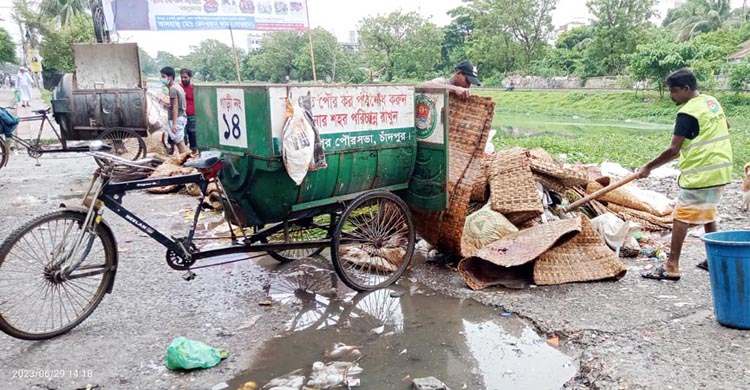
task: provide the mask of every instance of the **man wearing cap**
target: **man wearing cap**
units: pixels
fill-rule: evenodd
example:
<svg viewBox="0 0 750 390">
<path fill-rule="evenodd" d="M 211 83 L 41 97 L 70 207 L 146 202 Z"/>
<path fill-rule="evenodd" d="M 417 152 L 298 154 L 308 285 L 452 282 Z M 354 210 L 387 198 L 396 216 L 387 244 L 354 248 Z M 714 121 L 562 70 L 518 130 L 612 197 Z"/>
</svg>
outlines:
<svg viewBox="0 0 750 390">
<path fill-rule="evenodd" d="M 479 86 L 481 85 L 477 75 L 477 69 L 472 62 L 466 60 L 457 64 L 451 77 L 448 79 L 440 77 L 420 84 L 420 88 L 444 88 L 448 89 L 450 93 L 454 94 L 463 99 L 468 99 L 471 95 L 469 91 L 471 84 Z"/>
</svg>

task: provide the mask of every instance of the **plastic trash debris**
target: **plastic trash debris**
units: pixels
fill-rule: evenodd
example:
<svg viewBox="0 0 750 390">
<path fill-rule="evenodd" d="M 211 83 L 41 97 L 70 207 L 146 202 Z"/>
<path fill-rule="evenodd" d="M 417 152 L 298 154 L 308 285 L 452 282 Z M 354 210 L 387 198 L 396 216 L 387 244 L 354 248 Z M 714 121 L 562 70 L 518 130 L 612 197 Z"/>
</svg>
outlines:
<svg viewBox="0 0 750 390">
<path fill-rule="evenodd" d="M 269 300 L 266 300 L 258 302 L 258 305 L 263 306 L 270 306 L 272 305 L 272 301 Z"/>
<path fill-rule="evenodd" d="M 229 354 L 227 350 L 214 348 L 200 341 L 191 340 L 184 337 L 177 337 L 167 348 L 167 353 L 165 359 L 165 363 L 166 367 L 172 370 L 188 370 L 198 368 L 210 368 L 215 366 Z"/>
<path fill-rule="evenodd" d="M 262 387 L 263 389 L 272 390 L 300 390 L 304 384 L 306 377 L 297 374 L 303 370 L 299 369 L 288 374 L 275 378 Z"/>
<path fill-rule="evenodd" d="M 360 346 L 354 346 L 346 345 L 342 343 L 335 343 L 330 351 L 326 352 L 325 356 L 327 359 L 340 360 L 346 360 L 353 361 L 363 356 L 359 350 Z"/>
<path fill-rule="evenodd" d="M 327 364 L 320 362 L 315 362 L 312 367 L 313 370 L 309 380 L 305 386 L 310 387 L 317 388 L 322 390 L 334 388 L 342 385 L 351 387 L 360 386 L 360 380 L 358 377 L 364 370 L 355 362 L 347 362 L 335 361 Z"/>
<path fill-rule="evenodd" d="M 236 390 L 257 390 L 257 385 L 255 382 L 251 381 L 250 381 L 248 382 L 247 382 L 241 387 Z"/>
<path fill-rule="evenodd" d="M 213 390 L 223 390 L 229 388 L 229 386 L 226 382 L 222 382 L 215 385 L 210 389 Z"/>
<path fill-rule="evenodd" d="M 605 213 L 591 220 L 599 233 L 604 239 L 608 246 L 616 251 L 617 256 L 619 257 L 621 248 L 626 256 L 636 256 L 640 250 L 640 246 L 637 241 L 632 235 L 642 227 L 634 222 L 625 222 L 615 215 L 611 213 Z"/>
<path fill-rule="evenodd" d="M 371 329 L 370 332 L 372 334 L 380 335 L 384 332 L 385 328 L 385 326 L 381 325 L 381 326 Z"/>
<path fill-rule="evenodd" d="M 412 385 L 412 390 L 450 390 L 447 385 L 446 385 L 435 377 L 426 377 L 424 378 L 417 378 L 413 380 Z"/>
<path fill-rule="evenodd" d="M 551 337 L 546 340 L 547 344 L 556 348 L 559 347 L 560 343 L 559 337 L 555 336 L 553 337 Z"/>
<path fill-rule="evenodd" d="M 501 312 L 500 315 L 506 317 L 511 317 L 512 315 L 512 313 L 510 312 Z"/>
</svg>

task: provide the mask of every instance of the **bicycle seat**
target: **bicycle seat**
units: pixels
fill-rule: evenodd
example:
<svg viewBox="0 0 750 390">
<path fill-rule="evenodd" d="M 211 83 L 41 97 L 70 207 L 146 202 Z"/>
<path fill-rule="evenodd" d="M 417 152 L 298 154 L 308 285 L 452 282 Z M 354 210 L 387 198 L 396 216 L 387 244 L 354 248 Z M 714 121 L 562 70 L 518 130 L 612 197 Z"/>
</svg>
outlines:
<svg viewBox="0 0 750 390">
<path fill-rule="evenodd" d="M 223 157 L 221 152 L 215 151 L 209 151 L 201 153 L 198 159 L 193 161 L 188 162 L 183 165 L 185 167 L 190 167 L 198 169 L 209 169 L 221 161 Z"/>
<path fill-rule="evenodd" d="M 41 109 L 32 110 L 32 112 L 36 114 L 43 115 L 48 113 L 50 109 L 48 106 L 47 108 Z"/>
</svg>

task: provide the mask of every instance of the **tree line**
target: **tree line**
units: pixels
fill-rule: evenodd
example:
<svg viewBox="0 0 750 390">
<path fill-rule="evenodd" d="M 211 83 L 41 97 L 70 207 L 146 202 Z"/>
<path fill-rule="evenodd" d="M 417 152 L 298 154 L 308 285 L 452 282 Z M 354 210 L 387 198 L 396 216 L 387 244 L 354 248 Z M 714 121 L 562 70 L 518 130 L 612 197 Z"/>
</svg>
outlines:
<svg viewBox="0 0 750 390">
<path fill-rule="evenodd" d="M 450 74 L 457 62 L 470 58 L 477 66 L 484 85 L 499 86 L 507 75 L 521 75 L 577 77 L 583 80 L 600 76 L 625 76 L 634 81 L 645 81 L 656 88 L 670 71 L 687 66 L 694 68 L 703 86 L 715 86 L 719 75 L 724 77 L 734 89 L 741 90 L 750 80 L 750 64 L 743 57 L 729 62 L 727 56 L 739 50 L 739 45 L 750 39 L 750 10 L 745 6 L 732 10 L 730 0 L 690 0 L 664 14 L 660 24 L 654 24 L 657 0 L 587 0 L 586 6 L 591 16 L 591 23 L 564 32 L 553 42 L 552 15 L 558 5 L 558 0 L 464 0 L 462 5 L 450 11 L 451 23 L 442 27 L 416 12 L 395 11 L 385 15 L 367 17 L 358 22 L 359 47 L 355 50 L 340 45 L 333 34 L 322 28 L 312 29 L 317 79 L 332 82 L 360 83 L 378 80 L 389 82 L 413 82 Z M 92 21 L 82 0 L 43 0 L 37 11 L 30 10 L 25 0 L 15 0 L 16 10 L 14 16 L 33 33 L 27 39 L 38 45 L 47 66 L 63 71 L 72 71 L 72 54 L 66 46 L 71 42 L 94 42 Z M 312 64 L 306 32 L 273 32 L 264 37 L 259 50 L 249 52 L 238 49 L 240 72 L 243 81 L 283 82 L 288 72 L 292 81 L 305 82 L 313 79 Z M 192 48 L 187 56 L 177 57 L 167 52 L 158 52 L 154 59 L 142 50 L 139 56 L 144 74 L 155 74 L 161 66 L 191 67 L 198 81 L 221 82 L 237 80 L 232 48 L 218 40 L 207 39 Z"/>
</svg>

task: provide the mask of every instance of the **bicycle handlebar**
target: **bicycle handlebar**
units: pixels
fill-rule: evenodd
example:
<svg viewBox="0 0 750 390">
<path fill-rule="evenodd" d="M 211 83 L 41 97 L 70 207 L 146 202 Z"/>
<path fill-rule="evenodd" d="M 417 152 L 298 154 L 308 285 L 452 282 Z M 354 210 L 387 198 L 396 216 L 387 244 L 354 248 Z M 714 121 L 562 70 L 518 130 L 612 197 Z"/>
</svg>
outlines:
<svg viewBox="0 0 750 390">
<path fill-rule="evenodd" d="M 156 163 L 159 161 L 152 158 L 143 159 L 134 161 L 121 158 L 117 156 L 111 154 L 100 152 L 93 151 L 86 153 L 92 156 L 116 164 L 107 164 L 110 165 L 123 165 L 136 168 L 143 169 L 147 169 L 154 170 L 157 169 L 146 164 Z"/>
</svg>

